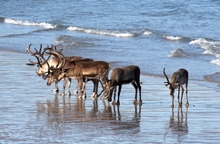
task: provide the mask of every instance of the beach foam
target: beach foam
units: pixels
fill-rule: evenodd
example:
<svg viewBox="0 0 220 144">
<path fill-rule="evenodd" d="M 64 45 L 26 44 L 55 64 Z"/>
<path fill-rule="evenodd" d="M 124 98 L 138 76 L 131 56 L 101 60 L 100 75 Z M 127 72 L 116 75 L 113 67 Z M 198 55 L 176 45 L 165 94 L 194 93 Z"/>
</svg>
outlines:
<svg viewBox="0 0 220 144">
<path fill-rule="evenodd" d="M 171 51 L 169 55 L 167 56 L 170 57 L 183 57 L 187 55 L 182 49 L 176 49 L 172 51 Z"/>
<path fill-rule="evenodd" d="M 194 40 L 189 43 L 189 44 L 193 44 L 191 45 L 195 44 L 200 45 L 198 46 L 204 50 L 203 54 L 205 54 L 214 55 L 217 59 L 212 60 L 210 63 L 218 65 L 220 65 L 220 42 L 216 41 L 208 40 L 204 38 L 201 38 Z"/>
<path fill-rule="evenodd" d="M 4 19 L 5 24 L 6 23 L 18 25 L 29 26 L 36 26 L 41 27 L 47 29 L 52 29 L 56 28 L 56 25 L 53 25 L 49 23 L 45 22 L 41 22 L 37 23 L 38 22 L 32 22 L 20 20 L 16 20 L 9 18 L 5 18 L 7 19 Z"/>
<path fill-rule="evenodd" d="M 67 28 L 67 30 L 74 31 L 78 31 L 87 33 L 92 34 L 106 35 L 109 36 L 122 37 L 127 38 L 125 37 L 130 37 L 134 36 L 134 34 L 127 32 L 112 31 L 108 30 L 90 29 L 92 28 L 83 28 L 72 26 L 71 26 Z"/>
</svg>

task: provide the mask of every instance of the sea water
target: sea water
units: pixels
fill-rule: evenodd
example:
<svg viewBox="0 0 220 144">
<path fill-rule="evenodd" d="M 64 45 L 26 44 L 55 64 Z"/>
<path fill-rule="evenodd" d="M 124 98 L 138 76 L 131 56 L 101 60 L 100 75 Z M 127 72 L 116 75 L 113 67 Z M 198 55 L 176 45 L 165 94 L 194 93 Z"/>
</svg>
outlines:
<svg viewBox="0 0 220 144">
<path fill-rule="evenodd" d="M 201 80 L 206 80 L 205 77 L 212 81 L 220 82 L 220 80 L 215 80 L 220 70 L 220 40 L 219 36 L 220 14 L 220 2 L 216 0 L 190 1 L 176 1 L 172 0 L 164 1 L 156 1 L 152 0 L 144 1 L 133 0 L 135 1 L 105 0 L 101 1 L 95 0 L 62 0 L 49 0 L 45 1 L 39 0 L 28 0 L 24 1 L 2 1 L 0 9 L 0 44 L 1 50 L 14 51 L 22 53 L 26 53 L 25 49 L 31 43 L 33 48 L 39 48 L 41 43 L 45 47 L 52 44 L 57 46 L 58 49 L 63 49 L 63 53 L 67 56 L 76 55 L 97 60 L 103 60 L 111 63 L 112 68 L 116 67 L 120 67 L 133 64 L 138 65 L 141 69 L 142 74 L 156 76 L 163 76 L 162 71 L 164 67 L 169 76 L 175 71 L 182 67 L 188 69 L 190 79 Z"/>
</svg>

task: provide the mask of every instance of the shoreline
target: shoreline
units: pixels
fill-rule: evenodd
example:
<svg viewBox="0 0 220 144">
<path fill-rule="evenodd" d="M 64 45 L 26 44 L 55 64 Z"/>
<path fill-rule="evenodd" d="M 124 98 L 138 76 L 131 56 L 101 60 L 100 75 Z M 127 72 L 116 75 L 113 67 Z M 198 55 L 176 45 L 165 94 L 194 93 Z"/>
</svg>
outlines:
<svg viewBox="0 0 220 144">
<path fill-rule="evenodd" d="M 219 91 L 215 84 L 203 81 L 196 81 L 190 80 L 188 89 L 189 101 L 189 108 L 185 108 L 185 93 L 183 100 L 183 105 L 181 109 L 177 107 L 177 92 L 175 92 L 174 109 L 170 108 L 171 100 L 168 88 L 164 84 L 165 78 L 156 78 L 152 76 L 145 76 L 141 75 L 142 97 L 143 104 L 137 106 L 133 105 L 134 95 L 134 89 L 131 84 L 123 85 L 120 98 L 120 106 L 114 106 L 106 101 L 103 101 L 98 97 L 96 106 L 94 100 L 90 96 L 92 93 L 92 82 L 88 82 L 86 86 L 87 94 L 86 100 L 78 99 L 74 94 L 69 98 L 60 96 L 62 89 L 62 81 L 59 85 L 60 92 L 57 94 L 53 94 L 54 84 L 47 86 L 45 80 L 35 74 L 37 67 L 25 65 L 31 57 L 30 55 L 21 53 L 5 52 L 3 51 L 0 55 L 0 77 L 1 81 L 0 85 L 1 97 L 0 114 L 2 118 L 0 125 L 3 133 L 0 136 L 3 143 L 17 142 L 40 143 L 64 143 L 73 142 L 77 143 L 82 142 L 100 142 L 104 139 L 109 141 L 109 143 L 113 143 L 117 140 L 126 143 L 136 142 L 137 135 L 139 137 L 139 141 L 145 143 L 215 143 L 219 142 L 220 129 L 217 129 L 220 117 L 219 96 Z M 72 92 L 74 90 L 75 80 L 71 87 Z M 82 132 L 85 137 L 79 137 Z M 207 141 L 208 136 L 212 138 Z M 36 132 L 32 133 L 33 129 Z M 108 137 L 105 136 L 108 132 Z"/>
</svg>

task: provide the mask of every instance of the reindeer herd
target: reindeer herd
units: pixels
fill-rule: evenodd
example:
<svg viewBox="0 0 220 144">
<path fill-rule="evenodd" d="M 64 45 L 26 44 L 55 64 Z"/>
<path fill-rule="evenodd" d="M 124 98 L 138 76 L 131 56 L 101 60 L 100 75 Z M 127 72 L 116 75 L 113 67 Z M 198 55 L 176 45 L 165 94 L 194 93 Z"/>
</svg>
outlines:
<svg viewBox="0 0 220 144">
<path fill-rule="evenodd" d="M 29 60 L 29 65 L 37 65 L 38 69 L 37 71 L 37 75 L 42 77 L 45 81 L 47 78 L 47 84 L 49 87 L 54 81 L 55 85 L 54 93 L 59 93 L 58 84 L 63 79 L 63 87 L 62 96 L 65 96 L 65 91 L 67 80 L 68 82 L 68 91 L 66 95 L 70 96 L 71 94 L 70 88 L 71 86 L 71 80 L 74 79 L 77 81 L 76 86 L 74 93 L 78 93 L 79 98 L 86 98 L 86 82 L 91 80 L 93 83 L 93 92 L 92 97 L 97 98 L 101 95 L 110 102 L 112 101 L 112 96 L 114 92 L 114 99 L 112 104 L 120 105 L 120 96 L 122 85 L 131 83 L 135 89 L 135 98 L 133 102 L 135 104 L 142 104 L 141 93 L 140 76 L 141 72 L 139 67 L 134 65 L 130 65 L 122 68 L 117 68 L 113 69 L 109 80 L 108 76 L 111 69 L 110 64 L 104 61 L 96 61 L 92 59 L 88 58 L 83 58 L 79 56 L 75 56 L 65 57 L 62 53 L 62 49 L 58 51 L 54 45 L 49 46 L 43 49 L 41 44 L 39 50 L 35 48 L 33 52 L 31 49 L 31 44 L 25 49 L 28 53 L 36 58 L 36 62 Z M 172 98 L 172 102 L 171 107 L 174 107 L 174 93 L 175 89 L 178 89 L 178 106 L 182 108 L 182 101 L 184 90 L 183 86 L 185 83 L 186 89 L 186 107 L 190 106 L 189 105 L 188 100 L 188 71 L 182 68 L 172 74 L 170 81 L 168 77 L 165 72 L 165 68 L 164 67 L 163 72 L 166 79 L 165 85 L 170 87 L 170 94 Z M 98 88 L 99 82 L 102 88 L 102 92 L 98 93 Z M 179 99 L 180 87 L 182 92 L 180 101 Z M 139 90 L 139 101 L 137 101 L 137 94 Z M 117 92 L 118 98 L 116 102 L 116 91 Z M 118 86 L 118 93 L 117 91 Z"/>
</svg>

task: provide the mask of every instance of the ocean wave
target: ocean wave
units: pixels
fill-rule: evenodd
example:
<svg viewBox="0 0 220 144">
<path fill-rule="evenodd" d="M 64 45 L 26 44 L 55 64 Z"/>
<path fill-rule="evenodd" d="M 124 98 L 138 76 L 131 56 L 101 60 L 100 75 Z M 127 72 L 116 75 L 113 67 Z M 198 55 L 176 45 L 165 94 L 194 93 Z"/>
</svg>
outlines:
<svg viewBox="0 0 220 144">
<path fill-rule="evenodd" d="M 209 63 L 215 64 L 220 66 L 220 42 L 218 41 L 208 40 L 204 38 L 201 38 L 194 40 L 189 43 L 191 44 L 195 44 L 200 45 L 198 46 L 204 50 L 203 54 L 208 54 L 213 55 L 217 58 L 213 60 Z"/>
<path fill-rule="evenodd" d="M 181 40 L 182 38 L 183 37 L 173 36 L 162 36 L 168 40 L 177 41 L 177 40 Z"/>
<path fill-rule="evenodd" d="M 29 26 L 36 26 L 41 27 L 47 29 L 52 29 L 56 28 L 56 25 L 53 25 L 49 23 L 45 22 L 38 22 L 40 23 L 36 22 L 32 22 L 20 20 L 16 20 L 9 18 L 5 18 L 4 21 L 6 23 L 18 25 Z"/>
<path fill-rule="evenodd" d="M 149 31 L 144 31 L 143 35 L 150 35 L 154 32 Z"/>
<path fill-rule="evenodd" d="M 132 33 L 126 32 L 115 31 L 105 30 L 93 29 L 87 28 L 83 28 L 71 26 L 67 28 L 67 30 L 74 31 L 78 31 L 87 33 L 92 34 L 106 35 L 109 36 L 121 37 L 125 38 L 132 37 L 136 34 Z"/>
<path fill-rule="evenodd" d="M 174 49 L 176 50 L 171 51 L 169 55 L 167 56 L 170 57 L 183 57 L 188 55 L 181 49 Z"/>
</svg>

